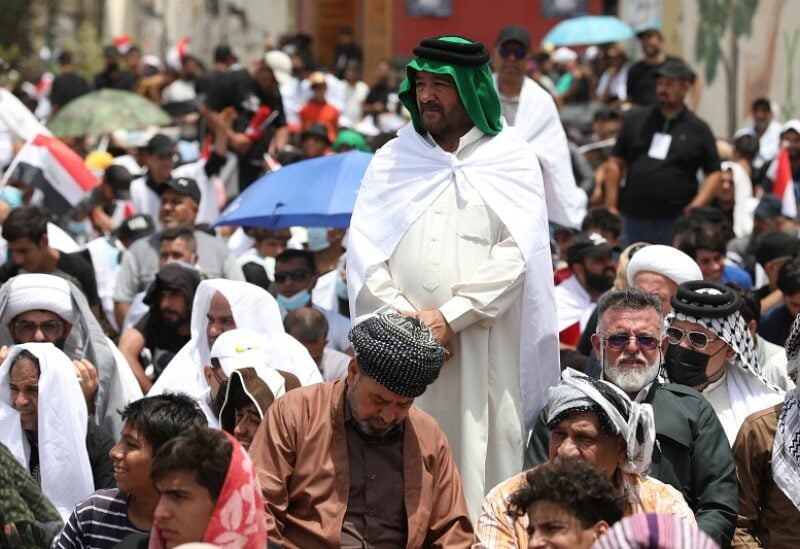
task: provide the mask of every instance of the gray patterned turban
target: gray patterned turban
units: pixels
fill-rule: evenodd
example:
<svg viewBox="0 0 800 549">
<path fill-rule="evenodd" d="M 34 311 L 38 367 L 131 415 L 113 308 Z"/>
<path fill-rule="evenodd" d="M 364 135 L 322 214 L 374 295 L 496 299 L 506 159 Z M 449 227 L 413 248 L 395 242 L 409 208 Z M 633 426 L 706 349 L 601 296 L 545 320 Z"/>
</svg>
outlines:
<svg viewBox="0 0 800 549">
<path fill-rule="evenodd" d="M 582 373 L 567 367 L 562 373 L 562 382 L 548 389 L 547 422 L 548 427 L 551 431 L 563 420 L 577 413 L 590 411 L 596 413 L 604 433 L 610 436 L 620 434 L 627 443 L 627 460 L 619 467 L 623 472 L 635 474 L 645 474 L 650 467 L 655 436 L 655 428 L 652 405 L 632 402 L 622 390 L 610 383 L 593 379 Z"/>
<path fill-rule="evenodd" d="M 349 338 L 355 353 L 361 371 L 394 393 L 401 396 L 415 398 L 422 394 L 429 385 L 437 379 L 443 362 L 444 350 L 433 337 L 425 324 L 418 319 L 394 313 L 386 313 L 369 318 L 356 326 L 349 332 Z"/>
</svg>

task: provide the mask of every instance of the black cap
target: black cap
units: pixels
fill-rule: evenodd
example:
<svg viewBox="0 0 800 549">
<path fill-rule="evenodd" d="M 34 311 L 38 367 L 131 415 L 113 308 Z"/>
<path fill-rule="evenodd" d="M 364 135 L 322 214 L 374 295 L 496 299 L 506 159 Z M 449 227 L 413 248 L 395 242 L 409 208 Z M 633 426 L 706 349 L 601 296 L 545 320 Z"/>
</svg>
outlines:
<svg viewBox="0 0 800 549">
<path fill-rule="evenodd" d="M 129 240 L 134 241 L 138 239 L 154 233 L 155 229 L 152 219 L 149 215 L 141 214 L 137 214 L 123 221 L 114 232 L 115 236 L 121 240 Z"/>
<path fill-rule="evenodd" d="M 496 41 L 496 46 L 502 46 L 505 42 L 512 41 L 516 41 L 522 43 L 526 49 L 530 49 L 530 34 L 525 28 L 518 26 L 509 26 L 503 28 L 500 32 Z"/>
<path fill-rule="evenodd" d="M 104 174 L 105 181 L 116 191 L 128 191 L 130 187 L 130 184 L 133 178 L 129 171 L 124 166 L 113 164 L 107 168 Z"/>
<path fill-rule="evenodd" d="M 201 197 L 201 192 L 195 179 L 184 177 L 178 177 L 180 178 L 171 179 L 159 187 L 160 193 L 161 194 L 168 189 L 171 189 L 180 194 L 190 196 L 199 205 Z"/>
<path fill-rule="evenodd" d="M 668 59 L 653 73 L 656 77 L 661 76 L 672 79 L 676 79 L 690 82 L 694 82 L 696 76 L 693 70 L 684 62 L 678 59 Z"/>
<path fill-rule="evenodd" d="M 585 257 L 603 258 L 610 256 L 614 251 L 619 251 L 619 247 L 613 245 L 604 237 L 597 233 L 582 233 L 576 237 L 572 244 L 567 251 L 567 261 L 569 265 L 575 264 Z"/>
<path fill-rule="evenodd" d="M 149 153 L 159 155 L 175 153 L 175 144 L 170 138 L 162 134 L 156 134 L 147 142 L 146 149 Z"/>
<path fill-rule="evenodd" d="M 214 50 L 213 55 L 214 62 L 219 63 L 223 63 L 235 57 L 232 50 L 230 46 L 226 44 L 221 44 L 216 46 Z"/>
<path fill-rule="evenodd" d="M 158 307 L 157 295 L 158 291 L 164 289 L 173 289 L 181 292 L 186 296 L 188 304 L 192 304 L 196 290 L 202 279 L 198 270 L 188 265 L 172 262 L 163 266 L 156 275 L 154 282 L 149 285 L 143 300 L 144 304 Z"/>
<path fill-rule="evenodd" d="M 772 219 L 782 215 L 782 204 L 781 199 L 774 194 L 770 193 L 766 193 L 761 198 L 754 212 L 754 217 L 761 219 Z"/>
<path fill-rule="evenodd" d="M 320 138 L 324 140 L 329 144 L 331 143 L 329 136 L 327 127 L 320 123 L 313 123 L 306 129 L 302 132 L 301 137 L 301 141 L 306 139 L 308 137 L 316 137 Z"/>
<path fill-rule="evenodd" d="M 760 236 L 757 241 L 754 253 L 757 262 L 763 266 L 767 263 L 777 258 L 793 256 L 800 251 L 800 241 L 797 236 L 783 231 L 771 231 Z"/>
</svg>

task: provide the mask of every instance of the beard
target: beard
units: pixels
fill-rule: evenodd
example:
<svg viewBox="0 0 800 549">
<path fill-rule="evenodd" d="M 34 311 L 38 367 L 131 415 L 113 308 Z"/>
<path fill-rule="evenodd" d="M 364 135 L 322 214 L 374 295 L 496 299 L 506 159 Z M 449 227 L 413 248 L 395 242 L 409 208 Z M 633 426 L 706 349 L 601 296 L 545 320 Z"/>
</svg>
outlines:
<svg viewBox="0 0 800 549">
<path fill-rule="evenodd" d="M 358 413 L 357 406 L 357 401 L 358 381 L 356 385 L 348 388 L 346 396 L 350 407 L 350 412 L 357 425 L 359 431 L 365 435 L 372 437 L 383 437 L 395 429 L 399 423 L 387 423 L 381 418 L 377 416 L 369 417 L 363 417 Z"/>
<path fill-rule="evenodd" d="M 613 286 L 616 274 L 613 269 L 605 269 L 602 274 L 598 275 L 587 270 L 584 270 L 586 286 L 590 289 L 598 292 L 603 293 L 611 289 Z"/>
<path fill-rule="evenodd" d="M 660 369 L 660 352 L 650 364 L 640 350 L 635 354 L 622 353 L 613 364 L 609 364 L 604 356 L 602 360 L 603 364 L 603 377 L 627 393 L 636 393 L 655 379 Z"/>
</svg>

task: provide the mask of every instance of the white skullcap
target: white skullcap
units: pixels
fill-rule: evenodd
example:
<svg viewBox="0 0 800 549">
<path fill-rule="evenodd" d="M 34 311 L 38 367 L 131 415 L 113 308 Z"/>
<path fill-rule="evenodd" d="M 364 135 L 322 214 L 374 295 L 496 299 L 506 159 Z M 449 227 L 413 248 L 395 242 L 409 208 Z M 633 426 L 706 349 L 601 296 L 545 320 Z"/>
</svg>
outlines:
<svg viewBox="0 0 800 549">
<path fill-rule="evenodd" d="M 279 85 L 284 85 L 292 79 L 292 62 L 290 57 L 285 52 L 278 50 L 272 50 L 265 53 L 264 61 L 272 70 Z"/>
<path fill-rule="evenodd" d="M 702 280 L 702 273 L 696 262 L 689 256 L 683 252 L 671 246 L 663 245 L 648 245 L 637 251 L 627 265 L 627 279 L 630 286 L 634 286 L 634 278 L 639 272 L 646 271 L 661 274 L 679 285 L 687 281 Z"/>
<path fill-rule="evenodd" d="M 781 128 L 781 135 L 787 131 L 792 130 L 799 134 L 800 134 L 800 119 L 791 119 L 783 124 Z"/>
<path fill-rule="evenodd" d="M 564 63 L 576 60 L 578 55 L 575 51 L 570 49 L 566 47 L 561 47 L 556 49 L 551 56 L 551 60 L 555 63 Z"/>
<path fill-rule="evenodd" d="M 70 287 L 66 280 L 57 276 L 46 274 L 32 274 L 17 275 L 7 283 L 12 284 L 8 293 L 8 299 L 2 315 L 2 323 L 6 324 L 20 314 L 32 310 L 43 310 L 50 311 L 57 315 L 70 324 L 74 323 L 76 314 L 72 302 Z"/>
<path fill-rule="evenodd" d="M 217 337 L 210 351 L 210 358 L 218 360 L 223 371 L 229 378 L 234 370 L 249 367 L 259 369 L 260 366 L 272 366 L 272 362 L 267 341 L 268 336 L 250 329 L 234 329 L 223 333 Z"/>
</svg>

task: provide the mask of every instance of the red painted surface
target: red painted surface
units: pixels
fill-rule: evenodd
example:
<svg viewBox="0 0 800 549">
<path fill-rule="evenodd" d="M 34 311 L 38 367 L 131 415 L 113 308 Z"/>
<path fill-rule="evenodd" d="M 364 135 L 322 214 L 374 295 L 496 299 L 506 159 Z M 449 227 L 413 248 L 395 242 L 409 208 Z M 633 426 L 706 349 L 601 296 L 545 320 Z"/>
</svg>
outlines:
<svg viewBox="0 0 800 549">
<path fill-rule="evenodd" d="M 421 38 L 451 33 L 482 41 L 488 46 L 493 45 L 499 31 L 503 26 L 516 25 L 525 27 L 531 33 L 532 49 L 536 47 L 547 32 L 562 19 L 543 19 L 539 0 L 452 0 L 452 16 L 447 18 L 425 17 L 409 17 L 406 13 L 406 0 L 394 0 L 393 55 L 410 56 L 413 48 L 418 44 Z M 602 0 L 588 0 L 588 14 L 596 15 L 601 13 Z"/>
</svg>

